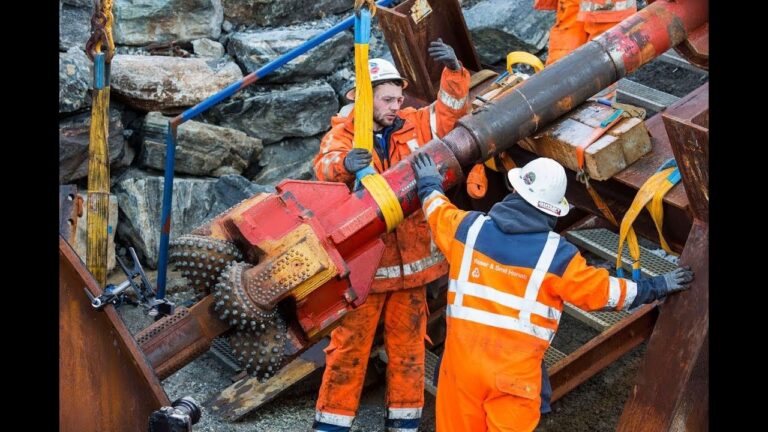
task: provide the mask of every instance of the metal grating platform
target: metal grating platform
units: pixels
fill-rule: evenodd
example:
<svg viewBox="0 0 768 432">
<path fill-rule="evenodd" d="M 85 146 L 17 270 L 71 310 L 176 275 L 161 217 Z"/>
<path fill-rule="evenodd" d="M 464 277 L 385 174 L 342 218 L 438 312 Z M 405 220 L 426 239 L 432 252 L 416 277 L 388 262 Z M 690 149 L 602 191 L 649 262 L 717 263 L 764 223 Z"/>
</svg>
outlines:
<svg viewBox="0 0 768 432">
<path fill-rule="evenodd" d="M 566 354 L 562 352 L 551 346 L 549 346 L 544 355 L 544 363 L 547 368 L 551 368 L 553 366 L 558 362 L 566 358 Z"/>
<path fill-rule="evenodd" d="M 627 103 L 645 108 L 657 112 L 663 111 L 666 107 L 671 105 L 679 99 L 678 97 L 644 85 L 630 80 L 625 77 L 618 81 L 617 98 L 619 102 Z"/>
<path fill-rule="evenodd" d="M 596 311 L 598 312 L 588 312 L 580 309 L 571 304 L 566 302 L 564 305 L 564 312 L 591 327 L 601 332 L 613 325 L 617 323 L 622 319 L 629 315 L 629 313 L 624 311 L 612 312 Z"/>
<path fill-rule="evenodd" d="M 618 234 L 606 229 L 601 228 L 565 232 L 566 238 L 574 244 L 587 250 L 613 263 L 616 259 L 616 251 L 619 239 Z M 624 311 L 614 312 L 599 311 L 595 312 L 587 312 L 565 302 L 564 311 L 580 321 L 601 332 L 610 327 L 630 314 Z M 676 265 L 652 253 L 640 245 L 641 255 L 641 273 L 647 277 L 651 277 L 666 273 L 675 269 Z M 626 242 L 623 247 L 622 260 L 622 267 L 629 273 L 632 269 L 631 264 L 632 260 Z"/>
<path fill-rule="evenodd" d="M 434 380 L 435 375 L 435 371 L 438 365 L 439 356 L 429 350 L 425 350 L 425 390 L 435 396 L 437 391 Z"/>
<path fill-rule="evenodd" d="M 585 249 L 615 264 L 616 256 L 616 251 L 619 239 L 619 235 L 607 229 L 599 228 L 574 231 L 569 231 L 565 233 L 567 239 L 577 246 Z M 644 276 L 651 277 L 660 275 L 673 270 L 678 267 L 673 263 L 652 253 L 647 249 L 640 245 L 641 272 Z M 632 261 L 626 241 L 622 253 L 622 263 L 625 270 L 631 272 L 632 268 Z"/>
</svg>

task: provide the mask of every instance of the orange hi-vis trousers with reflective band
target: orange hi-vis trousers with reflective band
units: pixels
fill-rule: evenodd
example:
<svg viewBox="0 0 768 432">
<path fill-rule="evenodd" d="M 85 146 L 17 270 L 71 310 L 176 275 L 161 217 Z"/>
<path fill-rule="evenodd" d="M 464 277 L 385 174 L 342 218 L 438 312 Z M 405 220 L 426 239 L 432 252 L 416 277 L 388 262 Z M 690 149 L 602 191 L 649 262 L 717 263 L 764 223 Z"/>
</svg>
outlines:
<svg viewBox="0 0 768 432">
<path fill-rule="evenodd" d="M 386 402 L 387 410 L 386 431 L 417 432 L 424 400 L 424 344 L 427 317 L 426 288 L 422 286 L 383 293 L 371 293 L 363 304 L 343 317 L 340 325 L 332 331 L 330 344 L 326 349 L 326 366 L 316 406 L 314 431 L 335 432 L 349 431 L 358 407 L 373 340 L 380 317 L 383 312 L 385 350 L 388 360 Z"/>
</svg>

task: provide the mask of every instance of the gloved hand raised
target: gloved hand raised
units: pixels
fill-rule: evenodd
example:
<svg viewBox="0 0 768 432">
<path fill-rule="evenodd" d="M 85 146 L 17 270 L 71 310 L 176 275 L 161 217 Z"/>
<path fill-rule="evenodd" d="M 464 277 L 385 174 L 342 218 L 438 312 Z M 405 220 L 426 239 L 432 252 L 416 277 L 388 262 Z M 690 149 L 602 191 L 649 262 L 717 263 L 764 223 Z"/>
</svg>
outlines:
<svg viewBox="0 0 768 432">
<path fill-rule="evenodd" d="M 450 69 L 454 71 L 461 69 L 461 65 L 452 47 L 442 42 L 442 38 L 438 38 L 437 41 L 432 41 L 428 48 L 428 52 L 432 59 L 443 64 Z"/>
<path fill-rule="evenodd" d="M 674 270 L 663 275 L 662 274 L 666 288 L 666 292 L 662 295 L 664 295 L 688 289 L 690 283 L 693 279 L 694 275 L 689 266 L 682 268 L 677 268 Z"/>
<path fill-rule="evenodd" d="M 419 153 L 413 159 L 412 166 L 417 180 L 422 180 L 428 177 L 435 177 L 440 182 L 442 181 L 442 177 L 440 174 L 434 161 L 428 153 Z"/>
<path fill-rule="evenodd" d="M 370 165 L 372 158 L 372 154 L 368 151 L 364 149 L 360 148 L 354 148 L 348 152 L 344 160 L 343 165 L 345 169 L 349 172 L 353 174 L 362 169 Z"/>
</svg>

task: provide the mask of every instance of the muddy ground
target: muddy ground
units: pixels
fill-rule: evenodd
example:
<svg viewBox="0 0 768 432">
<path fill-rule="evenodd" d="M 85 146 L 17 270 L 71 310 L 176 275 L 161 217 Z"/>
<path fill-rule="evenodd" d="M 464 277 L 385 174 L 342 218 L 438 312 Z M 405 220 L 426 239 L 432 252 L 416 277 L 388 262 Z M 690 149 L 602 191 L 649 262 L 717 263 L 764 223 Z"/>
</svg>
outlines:
<svg viewBox="0 0 768 432">
<path fill-rule="evenodd" d="M 593 431 L 598 432 L 615 430 L 624 404 L 634 383 L 635 376 L 645 351 L 644 343 L 553 404 L 553 411 L 543 417 L 536 431 Z M 242 432 L 247 431 L 270 432 L 310 431 L 314 412 L 314 406 L 320 375 L 316 373 L 293 389 L 235 423 L 220 420 L 204 408 L 202 420 L 193 430 L 203 432 Z M 202 404 L 216 397 L 220 391 L 232 384 L 232 372 L 210 354 L 205 354 L 162 382 L 170 400 L 190 395 Z M 650 63 L 628 78 L 674 95 L 682 97 L 708 80 L 708 74 L 673 66 L 657 60 Z M 369 368 L 373 383 L 364 389 L 353 431 L 382 431 L 385 412 L 383 404 L 385 387 L 382 375 L 373 368 Z M 570 353 L 596 335 L 597 331 L 564 314 L 553 346 L 566 353 Z M 152 320 L 139 309 L 125 305 L 118 310 L 133 334 L 151 324 Z M 434 431 L 434 397 L 427 393 L 420 431 Z M 181 292 L 170 296 L 178 305 L 188 298 L 188 293 Z M 123 276 L 112 274 L 119 282 Z"/>
</svg>

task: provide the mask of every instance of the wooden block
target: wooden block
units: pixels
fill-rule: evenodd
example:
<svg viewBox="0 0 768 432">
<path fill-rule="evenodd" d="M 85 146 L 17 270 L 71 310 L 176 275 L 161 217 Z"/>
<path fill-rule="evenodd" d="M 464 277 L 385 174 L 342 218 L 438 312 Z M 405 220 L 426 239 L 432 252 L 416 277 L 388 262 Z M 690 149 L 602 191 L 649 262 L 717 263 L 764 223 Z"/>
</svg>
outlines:
<svg viewBox="0 0 768 432">
<path fill-rule="evenodd" d="M 521 147 L 542 156 L 554 159 L 573 171 L 578 171 L 576 153 L 575 149 L 589 138 L 595 128 L 616 110 L 595 102 L 587 102 L 545 129 L 535 136 L 526 138 L 518 143 Z M 621 171 L 651 150 L 650 136 L 642 120 L 635 118 L 624 118 L 585 150 L 585 167 L 591 179 L 598 180 L 606 180 Z"/>
</svg>

